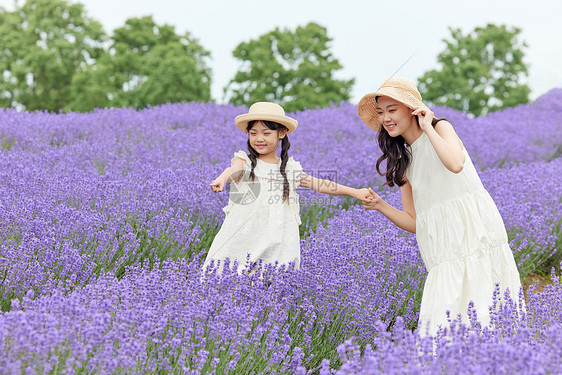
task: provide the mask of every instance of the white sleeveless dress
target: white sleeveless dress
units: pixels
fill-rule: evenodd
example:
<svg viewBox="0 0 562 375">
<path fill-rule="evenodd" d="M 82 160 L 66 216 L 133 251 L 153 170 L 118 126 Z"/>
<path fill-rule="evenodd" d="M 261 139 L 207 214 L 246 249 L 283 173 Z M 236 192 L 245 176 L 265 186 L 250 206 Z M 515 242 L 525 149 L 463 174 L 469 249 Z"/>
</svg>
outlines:
<svg viewBox="0 0 562 375">
<path fill-rule="evenodd" d="M 257 263 L 260 259 L 265 263 L 272 263 L 287 264 L 294 261 L 296 267 L 300 267 L 300 243 L 299 226 L 301 222 L 299 199 L 296 189 L 299 185 L 302 174 L 301 164 L 290 157 L 286 166 L 286 174 L 290 187 L 289 203 L 283 201 L 283 177 L 280 171 L 281 162 L 274 164 L 264 162 L 259 159 L 254 170 L 255 176 L 254 182 L 250 181 L 251 162 L 247 154 L 243 150 L 234 154 L 233 161 L 239 158 L 244 160 L 244 172 L 239 181 L 230 183 L 229 204 L 223 210 L 227 215 L 209 250 L 203 267 L 206 269 L 213 260 L 215 265 L 219 262 L 219 272 L 223 267 L 225 258 L 229 258 L 231 263 L 237 260 L 239 264 L 238 271 L 242 272 L 249 264 Z"/>
<path fill-rule="evenodd" d="M 484 325 L 488 325 L 490 320 L 489 308 L 496 283 L 500 283 L 501 290 L 510 289 L 512 297 L 516 302 L 521 285 L 520 278 L 508 240 L 503 221 L 495 204 L 483 185 L 467 152 L 463 149 L 466 159 L 463 170 L 457 174 L 450 172 L 441 162 L 428 137 L 425 132 L 409 147 L 412 153 L 412 162 L 405 173 L 412 187 L 414 204 L 416 212 L 416 236 L 421 255 L 428 272 L 424 288 L 420 311 L 419 326 L 421 334 L 436 334 L 439 325 L 447 326 L 446 310 L 450 311 L 451 319 L 455 319 L 458 313 L 462 315 L 463 321 L 467 322 L 466 311 L 470 301 L 474 302 L 479 321 Z"/>
</svg>

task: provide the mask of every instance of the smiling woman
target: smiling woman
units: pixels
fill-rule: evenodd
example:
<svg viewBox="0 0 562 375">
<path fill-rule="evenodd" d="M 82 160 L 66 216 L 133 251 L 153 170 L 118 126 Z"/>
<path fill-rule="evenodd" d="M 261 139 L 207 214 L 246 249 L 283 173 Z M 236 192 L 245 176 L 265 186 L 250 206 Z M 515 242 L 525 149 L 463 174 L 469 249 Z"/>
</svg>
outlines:
<svg viewBox="0 0 562 375">
<path fill-rule="evenodd" d="M 519 274 L 508 241 L 507 233 L 497 207 L 484 187 L 467 152 L 452 126 L 446 119 L 437 120 L 431 110 L 423 104 L 421 96 L 413 82 L 407 79 L 395 77 L 385 81 L 375 93 L 365 95 L 358 105 L 358 114 L 365 124 L 379 131 L 378 138 L 383 155 L 377 160 L 377 170 L 383 175 L 379 169 L 381 162 L 387 161 L 386 184 L 400 186 L 402 209 L 397 209 L 385 202 L 372 190 L 374 201 L 364 205 L 366 209 L 378 210 L 400 228 L 415 233 L 422 257 L 428 271 L 420 311 L 420 325 L 423 331 L 435 336 L 440 327 L 446 327 L 449 318 L 447 312 L 454 316 L 460 315 L 467 321 L 466 311 L 470 301 L 482 324 L 488 325 L 493 314 L 489 310 L 495 285 L 499 283 L 515 299 L 521 287 Z"/>
</svg>

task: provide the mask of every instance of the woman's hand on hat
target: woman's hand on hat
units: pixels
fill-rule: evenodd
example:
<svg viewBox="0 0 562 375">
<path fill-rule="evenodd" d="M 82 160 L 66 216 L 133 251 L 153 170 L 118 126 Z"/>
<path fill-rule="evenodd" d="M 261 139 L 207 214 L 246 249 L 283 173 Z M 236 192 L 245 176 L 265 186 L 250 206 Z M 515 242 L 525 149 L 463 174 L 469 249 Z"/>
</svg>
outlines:
<svg viewBox="0 0 562 375">
<path fill-rule="evenodd" d="M 412 112 L 412 115 L 417 116 L 419 120 L 419 123 L 421 128 L 424 132 L 431 127 L 431 124 L 434 117 L 434 114 L 427 106 L 423 105 L 418 107 Z"/>
<path fill-rule="evenodd" d="M 220 192 L 223 190 L 225 183 L 225 182 L 219 179 L 216 179 L 210 183 L 210 186 L 212 190 L 216 193 Z"/>
</svg>

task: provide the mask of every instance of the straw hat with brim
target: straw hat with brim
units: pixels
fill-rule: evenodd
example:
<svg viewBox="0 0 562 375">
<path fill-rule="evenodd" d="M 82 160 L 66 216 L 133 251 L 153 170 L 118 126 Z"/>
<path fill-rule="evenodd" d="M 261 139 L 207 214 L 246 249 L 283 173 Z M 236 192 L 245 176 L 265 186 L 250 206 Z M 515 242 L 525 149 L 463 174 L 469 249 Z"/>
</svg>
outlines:
<svg viewBox="0 0 562 375">
<path fill-rule="evenodd" d="M 376 101 L 379 96 L 386 96 L 398 101 L 410 108 L 413 109 L 423 105 L 422 98 L 415 84 L 407 78 L 391 78 L 384 82 L 376 92 L 367 94 L 361 99 L 358 105 L 357 110 L 359 116 L 368 126 L 377 131 L 380 131 L 381 127 L 379 116 L 376 109 L 377 105 Z"/>
<path fill-rule="evenodd" d="M 240 115 L 235 118 L 235 123 L 240 130 L 247 132 L 247 128 L 248 122 L 255 120 L 270 121 L 278 123 L 285 126 L 288 130 L 287 134 L 288 134 L 294 131 L 298 125 L 298 121 L 285 115 L 285 111 L 280 105 L 269 102 L 257 102 L 250 107 L 248 113 Z"/>
</svg>

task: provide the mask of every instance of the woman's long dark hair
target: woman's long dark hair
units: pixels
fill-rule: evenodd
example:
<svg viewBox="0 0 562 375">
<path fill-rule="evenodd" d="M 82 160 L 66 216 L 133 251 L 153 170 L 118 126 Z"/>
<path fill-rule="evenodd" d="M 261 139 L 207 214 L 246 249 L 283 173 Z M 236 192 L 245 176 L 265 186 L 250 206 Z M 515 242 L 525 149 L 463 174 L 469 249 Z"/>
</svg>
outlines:
<svg viewBox="0 0 562 375">
<path fill-rule="evenodd" d="M 290 143 L 287 134 L 282 138 L 281 161 L 280 171 L 284 179 L 283 184 L 283 201 L 288 201 L 289 197 L 290 190 L 290 186 L 286 174 L 286 167 L 288 160 L 288 151 L 290 147 Z M 254 182 L 255 176 L 254 170 L 257 164 L 257 160 L 260 154 L 251 146 L 249 139 L 248 138 L 247 144 L 249 152 L 249 157 L 251 162 L 251 166 L 250 179 Z M 262 121 L 269 129 L 274 130 L 278 130 L 287 129 L 286 127 L 278 123 L 270 121 Z M 246 130 L 249 132 L 253 126 L 257 121 L 249 121 Z"/>
<path fill-rule="evenodd" d="M 394 186 L 395 184 L 401 187 L 406 183 L 405 173 L 411 161 L 411 154 L 408 148 L 406 148 L 406 143 L 403 136 L 391 137 L 385 128 L 382 125 L 378 136 L 378 143 L 383 155 L 378 158 L 376 165 L 377 172 L 381 175 L 386 177 L 385 185 Z M 386 159 L 386 172 L 382 173 L 380 169 L 380 165 Z M 432 120 L 432 126 L 435 126 L 440 120 L 446 120 L 445 118 L 435 119 Z M 416 115 L 416 121 L 419 127 L 419 120 Z"/>
</svg>

